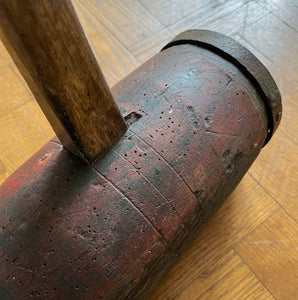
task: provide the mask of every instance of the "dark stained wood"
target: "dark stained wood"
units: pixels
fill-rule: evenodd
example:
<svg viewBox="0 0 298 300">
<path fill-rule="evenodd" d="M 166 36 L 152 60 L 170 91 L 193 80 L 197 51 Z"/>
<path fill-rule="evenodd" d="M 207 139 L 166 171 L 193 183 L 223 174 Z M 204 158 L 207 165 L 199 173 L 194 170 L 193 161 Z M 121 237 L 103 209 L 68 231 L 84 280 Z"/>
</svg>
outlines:
<svg viewBox="0 0 298 300">
<path fill-rule="evenodd" d="M 126 129 L 126 125 L 112 96 L 81 26 L 70 0 L 58 1 L 14 1 L 0 1 L 1 36 L 3 41 L 17 65 L 60 140 L 66 148 L 87 162 L 92 161 L 109 148 L 123 133 Z"/>
<path fill-rule="evenodd" d="M 240 283 L 229 285 L 225 288 L 221 282 L 222 273 L 230 274 L 232 270 L 236 272 L 236 278 L 238 271 L 230 267 L 226 260 L 227 254 L 231 252 L 231 249 L 257 227 L 259 223 L 263 222 L 275 212 L 279 207 L 254 180 L 250 175 L 244 177 L 240 184 L 214 216 L 210 222 L 193 243 L 167 277 L 166 281 L 160 286 L 152 296 L 152 300 L 175 299 L 181 295 L 185 295 L 185 299 L 191 299 L 195 295 L 194 299 L 198 299 L 204 293 L 208 299 L 209 288 L 213 286 L 220 293 L 230 294 L 240 289 L 244 290 L 245 286 Z"/>
<path fill-rule="evenodd" d="M 296 51 L 290 51 L 297 34 L 292 30 L 287 30 L 285 24 L 291 26 L 297 33 L 298 9 L 297 0 L 259 0 L 258 2 L 264 9 L 255 5 L 255 0 L 240 1 L 230 0 L 210 0 L 206 6 L 197 9 L 197 5 L 203 1 L 192 0 L 180 1 L 143 0 L 142 3 L 148 10 L 134 4 L 141 1 L 130 0 L 129 13 L 118 14 L 119 1 L 103 0 L 76 0 L 74 3 L 82 23 L 106 78 L 111 85 L 116 83 L 128 72 L 133 69 L 135 64 L 129 50 L 143 62 L 150 58 L 175 36 L 172 27 L 177 29 L 177 33 L 191 27 L 188 19 L 192 17 L 195 27 L 216 30 L 223 33 L 238 34 L 240 43 L 247 47 L 265 64 L 275 79 L 283 97 L 283 116 L 280 126 L 272 140 L 262 151 L 254 165 L 258 169 L 253 178 L 247 174 L 207 227 L 198 237 L 162 285 L 153 299 L 164 300 L 173 300 L 183 296 L 190 300 L 201 298 L 202 290 L 206 299 L 232 299 L 233 292 L 248 291 L 242 297 L 246 299 L 263 299 L 253 286 L 253 276 L 240 271 L 244 268 L 231 268 L 227 261 L 228 250 L 235 249 L 236 244 L 251 234 L 258 243 L 256 251 L 247 250 L 243 257 L 249 269 L 255 271 L 260 284 L 268 291 L 274 282 L 274 298 L 286 299 L 292 286 L 298 285 L 297 281 L 285 280 L 288 270 L 297 270 L 298 266 L 292 263 L 297 256 L 295 250 L 298 246 L 298 240 L 292 234 L 287 236 L 282 247 L 277 248 L 277 252 L 272 253 L 266 242 L 267 238 L 263 233 L 263 222 L 273 220 L 270 224 L 271 239 L 280 240 L 279 233 L 281 229 L 285 232 L 292 232 L 294 227 L 291 218 L 297 220 L 297 203 L 295 189 L 298 185 L 297 125 L 298 101 L 297 77 L 298 71 L 288 68 L 289 62 L 293 65 L 297 56 Z M 44 116 L 33 99 L 15 108 L 16 100 L 22 100 L 27 92 L 25 88 L 17 87 L 17 92 L 12 88 L 0 88 L 0 99 L 5 98 L 14 108 L 0 117 L 0 158 L 9 176 L 47 142 L 54 134 Z M 3 83 L 10 72 L 12 60 L 0 42 L 0 79 Z M 166 19 L 173 25 L 164 29 L 155 28 L 152 32 L 148 32 L 153 17 L 163 24 Z M 274 14 L 269 17 L 276 20 L 277 26 L 266 25 L 259 23 L 254 27 L 254 23 L 262 20 L 270 11 Z M 282 223 L 276 221 L 274 212 L 278 207 L 285 212 Z M 99 16 L 99 12 L 112 20 L 113 28 Z M 136 23 L 133 15 L 142 15 L 143 24 Z M 129 49 L 120 42 L 129 39 L 129 45 L 134 44 Z M 15 87 L 16 76 L 9 75 L 9 79 Z M 100 3 L 100 10 L 94 9 L 94 2 Z M 272 263 L 270 256 L 276 256 L 278 263 Z M 258 271 L 266 270 L 265 276 L 261 278 Z M 0 174 L 0 185 L 7 176 L 5 172 L 3 178 Z M 256 235 L 254 230 L 261 226 L 262 230 Z M 156 3 L 163 5 L 161 13 Z M 161 34 L 169 31 L 168 38 Z M 221 274 L 228 274 L 221 281 Z M 82 6 L 90 8 L 88 13 Z M 254 34 L 260 37 L 256 42 Z M 141 34 L 145 28 L 146 36 Z M 244 28 L 247 32 L 242 38 Z M 291 146 L 286 151 L 284 146 Z M 184 19 L 186 26 L 181 25 Z M 265 254 L 267 259 L 258 253 Z M 233 7 L 238 9 L 233 13 Z M 232 278 L 242 278 L 236 281 Z M 83 4 L 77 6 L 78 1 Z M 170 17 L 166 15 L 168 9 Z"/>
<path fill-rule="evenodd" d="M 99 160 L 88 166 L 71 156 L 56 142 L 50 142 L 3 184 L 0 193 L 0 266 L 0 279 L 3 295 L 18 299 L 50 294 L 57 299 L 77 298 L 94 299 L 148 299 L 188 245 L 206 224 L 239 182 L 259 153 L 267 136 L 268 121 L 263 101 L 255 87 L 239 69 L 217 54 L 193 45 L 186 44 L 171 47 L 159 53 L 117 84 L 112 90 L 121 110 L 130 126 L 128 131 Z M 242 278 L 250 274 L 248 268 L 240 268 Z M 251 226 L 243 222 L 244 226 L 237 232 L 242 237 L 245 228 Z M 263 200 L 260 205 L 268 206 L 268 213 L 275 209 Z M 255 294 L 264 294 L 260 283 Z M 11 236 L 15 237 L 13 243 L 9 242 Z M 212 232 L 209 239 L 215 238 Z M 29 275 L 22 270 L 29 270 Z"/>
</svg>

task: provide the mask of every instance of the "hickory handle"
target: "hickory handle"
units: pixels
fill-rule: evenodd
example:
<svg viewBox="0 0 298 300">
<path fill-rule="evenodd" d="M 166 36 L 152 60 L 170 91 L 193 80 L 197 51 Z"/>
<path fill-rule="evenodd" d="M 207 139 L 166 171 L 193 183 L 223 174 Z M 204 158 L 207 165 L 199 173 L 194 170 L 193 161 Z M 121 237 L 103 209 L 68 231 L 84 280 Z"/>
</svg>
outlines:
<svg viewBox="0 0 298 300">
<path fill-rule="evenodd" d="M 0 0 L 0 34 L 3 42 L 30 88 L 41 108 L 64 147 L 87 162 L 91 162 L 97 158 L 113 144 L 128 128 L 113 98 L 77 16 L 74 8 L 70 0 L 51 1 L 47 0 Z"/>
</svg>

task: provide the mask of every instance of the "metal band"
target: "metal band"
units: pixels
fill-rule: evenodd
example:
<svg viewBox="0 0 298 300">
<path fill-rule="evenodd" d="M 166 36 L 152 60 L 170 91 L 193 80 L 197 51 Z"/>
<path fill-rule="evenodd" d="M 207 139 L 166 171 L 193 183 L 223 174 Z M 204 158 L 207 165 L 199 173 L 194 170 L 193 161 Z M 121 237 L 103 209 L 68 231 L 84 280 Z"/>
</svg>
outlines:
<svg viewBox="0 0 298 300">
<path fill-rule="evenodd" d="M 280 123 L 282 112 L 281 96 L 277 86 L 274 80 L 264 65 L 247 49 L 233 39 L 222 34 L 207 30 L 189 30 L 182 33 L 177 36 L 161 50 L 161 51 L 174 46 L 184 44 L 192 44 L 212 51 L 221 56 L 232 63 L 237 67 L 250 79 L 257 89 L 261 96 L 265 104 L 268 117 L 268 132 L 265 144 L 269 141 Z"/>
</svg>

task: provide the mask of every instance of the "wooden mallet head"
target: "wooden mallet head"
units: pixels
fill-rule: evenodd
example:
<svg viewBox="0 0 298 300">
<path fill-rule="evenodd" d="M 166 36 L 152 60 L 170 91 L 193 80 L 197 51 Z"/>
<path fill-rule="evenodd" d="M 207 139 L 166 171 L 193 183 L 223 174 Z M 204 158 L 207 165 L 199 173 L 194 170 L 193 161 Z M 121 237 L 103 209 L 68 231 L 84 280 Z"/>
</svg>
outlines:
<svg viewBox="0 0 298 300">
<path fill-rule="evenodd" d="M 119 83 L 110 91 L 107 86 L 70 1 L 0 1 L 1 37 L 58 136 L 50 141 L 9 178 L 0 188 L 0 294 L 3 299 L 28 299 L 40 296 L 55 299 L 147 299 L 177 260 L 179 256 L 238 184 L 266 142 L 267 143 L 280 122 L 281 112 L 280 94 L 271 76 L 262 64 L 246 49 L 230 38 L 210 31 L 189 31 L 181 34 L 156 55 Z"/>
</svg>

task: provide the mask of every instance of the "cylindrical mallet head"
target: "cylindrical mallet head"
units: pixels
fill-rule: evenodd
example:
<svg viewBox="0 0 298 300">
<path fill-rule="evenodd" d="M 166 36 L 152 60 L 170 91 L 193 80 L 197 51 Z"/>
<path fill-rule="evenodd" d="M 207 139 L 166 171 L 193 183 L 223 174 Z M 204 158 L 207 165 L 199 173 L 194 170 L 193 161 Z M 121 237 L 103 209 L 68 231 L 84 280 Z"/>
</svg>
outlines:
<svg viewBox="0 0 298 300">
<path fill-rule="evenodd" d="M 247 50 L 231 39 L 212 32 L 200 31 L 191 31 L 180 36 L 159 53 L 115 86 L 112 92 L 129 126 L 128 131 L 103 157 L 88 167 L 64 149 L 57 140 L 49 142 L 4 183 L 0 190 L 0 293 L 6 299 L 23 299 L 45 295 L 52 299 L 147 299 L 177 259 L 178 255 L 203 227 L 237 185 L 272 134 L 280 121 L 281 107 L 279 92 L 272 78 L 260 62 Z"/>
</svg>

